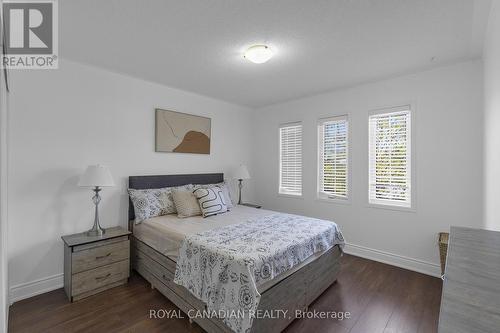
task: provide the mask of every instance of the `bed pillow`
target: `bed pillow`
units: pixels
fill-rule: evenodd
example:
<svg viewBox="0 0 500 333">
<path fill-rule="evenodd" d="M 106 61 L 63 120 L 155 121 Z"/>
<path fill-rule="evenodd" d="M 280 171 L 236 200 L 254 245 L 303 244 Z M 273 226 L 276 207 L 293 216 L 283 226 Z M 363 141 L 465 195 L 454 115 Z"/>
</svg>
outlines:
<svg viewBox="0 0 500 333">
<path fill-rule="evenodd" d="M 232 200 L 229 189 L 226 183 L 224 182 L 220 182 L 222 183 L 212 184 L 198 184 L 194 185 L 194 189 L 202 188 L 206 189 L 207 188 L 211 188 L 216 186 L 220 188 L 222 192 L 224 198 L 224 202 L 229 210 L 231 208 L 234 206 L 232 202 Z"/>
<path fill-rule="evenodd" d="M 198 201 L 203 217 L 206 217 L 223 213 L 228 211 L 228 207 L 225 203 L 225 199 L 221 187 L 216 186 L 209 188 L 199 188 L 194 190 L 194 194 L 198 200 Z"/>
<path fill-rule="evenodd" d="M 172 191 L 173 201 L 175 205 L 177 211 L 178 217 L 183 218 L 194 216 L 202 215 L 198 201 L 192 190 L 184 189 L 174 189 Z"/>
<path fill-rule="evenodd" d="M 137 224 L 149 218 L 169 214 L 177 213 L 176 207 L 173 200 L 172 193 L 172 189 L 187 189 L 192 190 L 193 186 L 191 184 L 179 187 L 171 187 L 155 189 L 128 189 L 128 192 L 133 205 L 134 206 L 135 222 Z"/>
</svg>

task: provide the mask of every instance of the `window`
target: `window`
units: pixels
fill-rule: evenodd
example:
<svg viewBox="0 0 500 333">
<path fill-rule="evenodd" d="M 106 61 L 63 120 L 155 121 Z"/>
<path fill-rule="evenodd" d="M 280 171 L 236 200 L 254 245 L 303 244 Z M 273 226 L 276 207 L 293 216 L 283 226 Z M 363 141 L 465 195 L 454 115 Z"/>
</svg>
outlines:
<svg viewBox="0 0 500 333">
<path fill-rule="evenodd" d="M 318 197 L 332 199 L 348 199 L 348 123 L 347 116 L 341 116 L 327 119 L 321 119 L 318 125 Z"/>
<path fill-rule="evenodd" d="M 301 196 L 302 192 L 302 126 L 299 122 L 292 124 L 288 124 L 280 126 L 280 170 L 279 193 L 282 194 Z"/>
<path fill-rule="evenodd" d="M 412 204 L 411 173 L 411 115 L 409 106 L 405 106 L 382 111 L 371 115 L 369 118 L 369 203 L 402 207 L 411 208 Z"/>
</svg>

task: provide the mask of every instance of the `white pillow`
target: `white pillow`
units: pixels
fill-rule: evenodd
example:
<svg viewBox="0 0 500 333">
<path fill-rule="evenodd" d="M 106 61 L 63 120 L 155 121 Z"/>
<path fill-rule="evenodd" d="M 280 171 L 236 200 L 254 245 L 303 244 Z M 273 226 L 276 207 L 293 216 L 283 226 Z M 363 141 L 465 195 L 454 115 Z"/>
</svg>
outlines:
<svg viewBox="0 0 500 333">
<path fill-rule="evenodd" d="M 179 189 L 172 190 L 173 201 L 175 205 L 178 215 L 178 217 L 182 218 L 201 215 L 202 213 L 200 206 L 197 199 L 192 190 Z"/>
<path fill-rule="evenodd" d="M 168 188 L 150 189 L 128 189 L 128 192 L 134 207 L 135 223 L 139 223 L 149 218 L 162 215 L 172 214 L 177 212 L 172 196 L 172 191 L 173 187 L 166 187 Z M 188 188 L 192 188 L 192 186 Z"/>
<path fill-rule="evenodd" d="M 194 189 L 202 188 L 206 189 L 207 188 L 212 188 L 216 186 L 219 187 L 222 191 L 225 200 L 224 200 L 226 205 L 228 209 L 233 207 L 233 204 L 229 189 L 226 183 L 224 182 L 220 182 L 222 183 L 212 184 L 198 184 L 194 185 Z"/>
<path fill-rule="evenodd" d="M 228 210 L 223 193 L 222 188 L 215 186 L 210 188 L 199 188 L 193 191 L 194 194 L 198 200 L 199 206 L 204 217 L 215 215 L 222 213 L 229 211 Z"/>
</svg>

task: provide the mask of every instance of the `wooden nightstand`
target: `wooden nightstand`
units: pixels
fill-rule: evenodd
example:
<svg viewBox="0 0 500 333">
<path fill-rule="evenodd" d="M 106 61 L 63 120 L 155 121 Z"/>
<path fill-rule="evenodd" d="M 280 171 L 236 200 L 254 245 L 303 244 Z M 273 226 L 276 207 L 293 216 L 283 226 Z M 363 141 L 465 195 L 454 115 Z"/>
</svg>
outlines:
<svg viewBox="0 0 500 333">
<path fill-rule="evenodd" d="M 254 204 L 246 203 L 242 203 L 239 205 L 255 208 L 259 209 L 263 206 Z"/>
<path fill-rule="evenodd" d="M 129 238 L 130 232 L 120 227 L 108 228 L 103 236 L 86 236 L 85 233 L 74 234 L 61 237 L 64 242 L 64 287 L 66 294 L 71 302 L 87 297 L 116 286 L 127 283 L 130 270 L 130 242 Z"/>
</svg>

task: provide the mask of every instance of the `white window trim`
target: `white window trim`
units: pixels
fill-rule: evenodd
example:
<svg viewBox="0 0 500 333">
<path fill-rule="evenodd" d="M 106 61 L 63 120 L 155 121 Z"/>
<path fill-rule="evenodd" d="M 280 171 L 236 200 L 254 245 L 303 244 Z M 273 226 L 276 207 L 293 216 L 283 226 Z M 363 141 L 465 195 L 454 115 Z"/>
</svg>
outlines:
<svg viewBox="0 0 500 333">
<path fill-rule="evenodd" d="M 370 208 L 384 209 L 388 210 L 408 212 L 417 212 L 417 203 L 416 196 L 417 192 L 416 187 L 416 157 L 415 159 L 416 151 L 416 130 L 415 132 L 416 124 L 416 103 L 411 103 L 401 104 L 398 106 L 379 108 L 369 111 L 366 124 L 368 125 L 367 130 L 368 135 L 367 146 L 367 169 L 366 196 L 366 206 Z M 370 149 L 369 124 L 370 116 L 381 114 L 405 111 L 410 109 L 410 151 L 410 169 L 411 167 L 410 176 L 411 190 L 410 194 L 411 196 L 410 207 L 404 207 L 395 205 L 370 202 L 370 168 L 369 153 Z"/>
<path fill-rule="evenodd" d="M 316 201 L 321 202 L 333 203 L 346 204 L 350 204 L 352 195 L 351 187 L 352 181 L 351 174 L 352 170 L 351 165 L 351 154 L 350 150 L 351 142 L 350 143 L 351 135 L 351 126 L 349 116 L 348 114 L 342 114 L 329 117 L 319 118 L 317 122 L 317 126 L 316 131 L 317 139 L 316 152 L 317 150 L 316 173 Z M 320 156 L 321 152 L 320 153 L 321 142 L 322 138 L 320 137 L 319 126 L 325 122 L 330 121 L 338 120 L 341 119 L 345 119 L 347 122 L 347 198 L 337 197 L 332 197 L 320 192 L 321 186 Z"/>
<path fill-rule="evenodd" d="M 282 197 L 295 198 L 302 198 L 303 196 L 302 192 L 301 194 L 297 194 L 282 192 L 278 192 L 278 196 Z"/>
<path fill-rule="evenodd" d="M 304 155 L 303 150 L 303 133 L 304 127 L 302 121 L 294 121 L 296 122 L 291 122 L 280 124 L 278 127 L 278 158 L 279 162 L 278 166 L 279 170 L 278 187 L 278 191 L 277 195 L 280 197 L 293 198 L 303 198 L 304 187 L 303 176 Z M 282 192 L 281 189 L 282 170 L 281 155 L 281 134 L 280 129 L 284 127 L 294 126 L 298 125 L 302 126 L 301 156 L 301 193 L 299 194 L 287 192 Z"/>
</svg>

